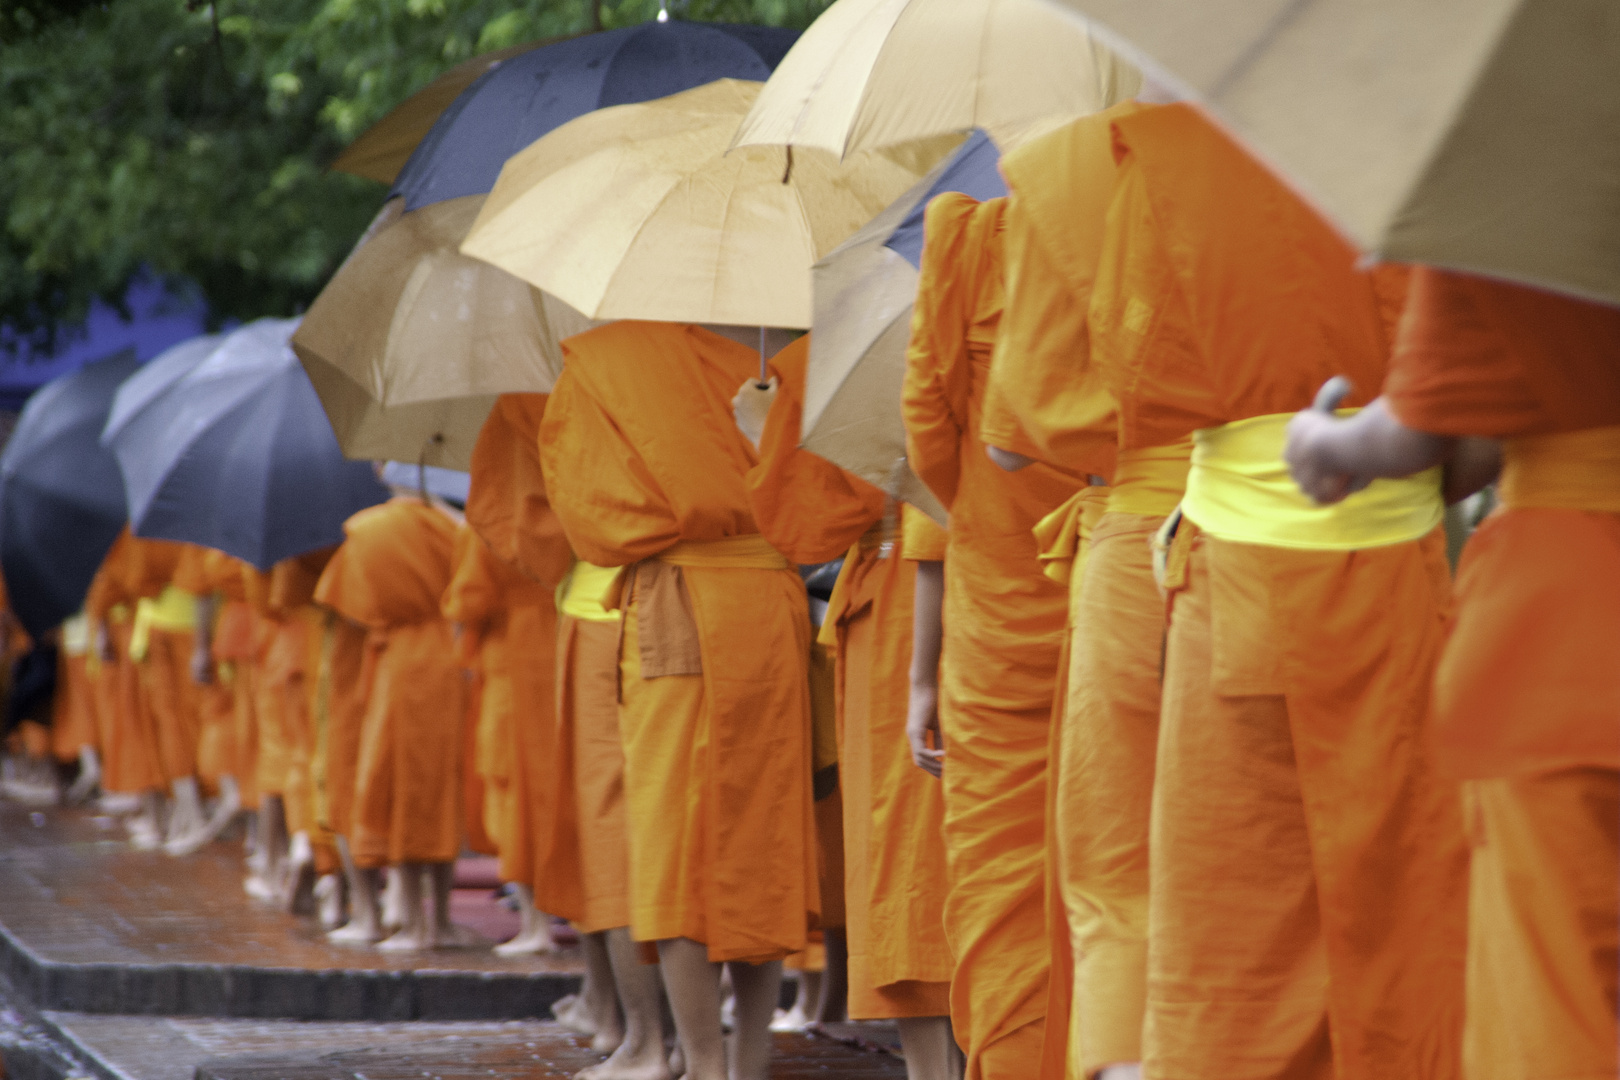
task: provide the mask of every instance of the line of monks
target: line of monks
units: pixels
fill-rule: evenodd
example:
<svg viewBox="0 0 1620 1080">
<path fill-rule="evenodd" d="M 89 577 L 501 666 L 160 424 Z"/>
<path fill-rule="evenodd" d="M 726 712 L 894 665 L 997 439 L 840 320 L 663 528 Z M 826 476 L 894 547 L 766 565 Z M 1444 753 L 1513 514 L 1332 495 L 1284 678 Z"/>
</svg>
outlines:
<svg viewBox="0 0 1620 1080">
<path fill-rule="evenodd" d="M 501 398 L 477 444 L 465 520 L 409 494 L 352 518 L 344 545 L 257 573 L 214 553 L 125 537 L 109 557 L 86 608 L 99 645 L 71 657 L 62 724 L 101 746 L 109 791 L 235 780 L 247 801 L 278 797 L 324 867 L 443 869 L 467 835 L 487 834 L 506 878 L 597 942 L 625 1024 L 621 1048 L 592 1076 L 664 1078 L 660 976 L 692 1080 L 764 1078 L 782 958 L 804 951 L 815 926 L 845 928 L 851 1016 L 898 1020 L 913 1077 L 1422 1080 L 1615 1077 L 1620 844 L 1620 310 L 1444 271 L 1363 265 L 1339 234 L 1194 108 L 1144 96 L 1031 141 L 1002 160 L 1009 198 L 932 202 L 903 392 L 909 464 L 950 512 L 948 529 L 797 445 L 810 341 L 776 334 L 768 383 L 758 382 L 758 330 L 619 321 L 565 341 L 566 367 L 551 394 Z M 1483 487 L 1500 471 L 1500 508 L 1469 544 L 1455 588 L 1444 550 L 1443 506 Z M 844 559 L 818 630 L 796 567 Z M 1313 409 L 1320 387 L 1338 375 L 1361 412 Z M 737 999 L 730 1047 L 721 1034 L 721 968 Z M 193 678 L 194 635 L 206 635 L 213 668 Z M 483 787 L 480 805 L 465 810 L 464 772 Z M 351 896 L 359 937 L 380 934 Z"/>
</svg>

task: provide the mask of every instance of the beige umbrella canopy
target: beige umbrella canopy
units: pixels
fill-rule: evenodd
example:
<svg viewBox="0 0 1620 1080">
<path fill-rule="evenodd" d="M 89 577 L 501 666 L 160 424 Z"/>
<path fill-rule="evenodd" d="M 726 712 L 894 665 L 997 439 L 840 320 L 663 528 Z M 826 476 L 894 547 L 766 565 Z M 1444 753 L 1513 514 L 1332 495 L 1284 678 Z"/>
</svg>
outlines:
<svg viewBox="0 0 1620 1080">
<path fill-rule="evenodd" d="M 735 136 L 735 145 L 788 145 L 820 148 L 842 155 L 975 128 L 986 130 L 1003 150 L 1074 116 L 1089 114 L 1135 93 L 1140 81 L 1137 71 L 1095 40 L 1085 26 L 1039 0 L 838 0 L 803 34 L 778 67 Z"/>
<path fill-rule="evenodd" d="M 904 424 L 899 406 L 919 271 L 887 244 L 897 227 L 927 195 L 947 163 L 943 163 L 813 268 L 815 307 L 800 445 L 944 522 L 945 510 L 907 464 Z"/>
<path fill-rule="evenodd" d="M 555 38 L 530 42 L 474 57 L 455 66 L 403 101 L 354 140 L 333 163 L 330 168 L 391 185 L 414 150 L 443 112 L 459 94 L 485 73 L 506 59 L 562 39 Z"/>
<path fill-rule="evenodd" d="M 1109 40 L 1132 50 L 1212 108 L 1248 144 L 1293 182 L 1366 250 L 1388 260 L 1426 262 L 1620 304 L 1620 5 L 1603 0 L 1059 0 L 1089 18 Z"/>
<path fill-rule="evenodd" d="M 952 136 L 840 161 L 827 152 L 755 147 L 725 153 L 738 124 L 758 95 L 759 83 L 722 80 L 665 99 L 598 110 L 563 126 L 508 160 L 461 251 L 497 265 L 597 320 L 623 318 L 803 328 L 811 324 L 810 266 L 884 208 L 960 141 Z"/>
<path fill-rule="evenodd" d="M 473 196 L 436 203 L 402 215 L 392 199 L 311 307 L 293 340 L 348 456 L 418 461 L 426 451 L 429 463 L 464 468 L 479 429 L 497 394 L 549 391 L 562 365 L 559 340 L 594 325 L 565 305 L 492 266 L 460 255 L 458 249 L 485 197 Z"/>
</svg>

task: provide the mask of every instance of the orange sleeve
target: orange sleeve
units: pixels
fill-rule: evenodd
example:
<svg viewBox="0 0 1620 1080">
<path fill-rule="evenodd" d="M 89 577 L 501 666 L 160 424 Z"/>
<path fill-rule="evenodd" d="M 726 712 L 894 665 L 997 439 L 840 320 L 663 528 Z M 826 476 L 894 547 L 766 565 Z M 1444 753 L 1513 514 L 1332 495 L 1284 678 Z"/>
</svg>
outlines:
<svg viewBox="0 0 1620 1080">
<path fill-rule="evenodd" d="M 1422 267 L 1413 271 L 1408 306 L 1383 392 L 1393 413 L 1408 427 L 1441 435 L 1507 437 L 1620 425 L 1620 309 L 1472 276 Z"/>
<path fill-rule="evenodd" d="M 968 230 L 979 203 L 963 194 L 947 193 L 934 198 L 925 212 L 925 237 L 902 392 L 908 458 L 911 467 L 947 509 L 953 504 L 961 471 L 961 445 L 968 426 L 971 372 L 967 349 L 967 333 L 974 310 L 976 287 L 973 269 L 965 264 Z"/>
<path fill-rule="evenodd" d="M 444 617 L 467 626 L 476 626 L 491 620 L 502 607 L 502 590 L 490 571 L 490 564 L 495 558 L 484 542 L 470 527 L 462 527 L 456 537 L 451 578 L 441 604 Z"/>
<path fill-rule="evenodd" d="M 125 565 L 131 555 L 133 540 L 127 525 L 117 538 L 105 557 L 93 580 L 85 601 L 85 611 L 95 620 L 104 621 L 114 606 L 131 601 L 123 585 L 126 576 Z"/>
<path fill-rule="evenodd" d="M 471 461 L 471 489 L 466 510 L 466 521 L 481 535 L 496 556 L 553 589 L 568 572 L 574 558 L 549 501 L 540 461 L 539 430 L 548 404 L 547 394 L 508 394 L 501 397 L 482 428 Z"/>
<path fill-rule="evenodd" d="M 753 515 L 762 535 L 790 560 L 804 564 L 829 561 L 843 554 L 884 512 L 885 497 L 881 490 L 820 457 L 798 447 L 809 342 L 808 335 L 785 348 L 771 362 L 780 384 L 761 438 L 759 463 L 748 473 L 749 497 Z"/>
<path fill-rule="evenodd" d="M 1074 122 L 1008 154 L 1001 163 L 1010 190 L 1005 217 L 1006 303 L 987 384 L 981 430 L 986 443 L 1015 451 L 1078 474 L 1111 476 L 1117 447 L 1116 405 L 1102 373 L 1092 361 L 1088 316 L 1115 179 L 1110 122 L 1115 115 L 1141 108 L 1130 103 Z"/>
<path fill-rule="evenodd" d="M 903 558 L 913 561 L 941 561 L 945 559 L 949 533 L 921 511 L 907 504 L 901 507 L 901 552 Z"/>
<path fill-rule="evenodd" d="M 599 566 L 619 566 L 655 555 L 682 538 L 678 519 L 660 491 L 659 484 L 604 410 L 566 366 L 552 391 L 540 433 L 541 458 L 548 490 L 574 551 L 586 561 Z M 568 483 L 559 483 L 558 477 L 568 477 Z"/>
<path fill-rule="evenodd" d="M 207 596 L 215 591 L 211 576 L 208 572 L 207 559 L 208 549 L 197 545 L 187 544 L 177 564 L 172 582 L 175 587 L 196 596 Z"/>
</svg>

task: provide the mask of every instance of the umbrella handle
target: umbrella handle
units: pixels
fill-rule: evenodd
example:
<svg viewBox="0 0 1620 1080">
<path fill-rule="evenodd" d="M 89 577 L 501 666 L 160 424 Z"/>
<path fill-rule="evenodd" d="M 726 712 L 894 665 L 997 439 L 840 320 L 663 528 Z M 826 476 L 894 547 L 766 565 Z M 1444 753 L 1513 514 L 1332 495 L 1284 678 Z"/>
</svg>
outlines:
<svg viewBox="0 0 1620 1080">
<path fill-rule="evenodd" d="M 755 387 L 762 390 L 768 389 L 769 385 L 766 351 L 766 327 L 761 325 L 759 343 L 759 377 Z"/>
</svg>

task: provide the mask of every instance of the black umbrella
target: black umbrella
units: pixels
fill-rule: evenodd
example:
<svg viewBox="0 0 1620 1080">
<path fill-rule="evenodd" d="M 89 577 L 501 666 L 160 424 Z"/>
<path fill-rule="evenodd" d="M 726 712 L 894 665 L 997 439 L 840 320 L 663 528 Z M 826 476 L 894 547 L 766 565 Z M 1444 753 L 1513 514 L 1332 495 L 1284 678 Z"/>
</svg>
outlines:
<svg viewBox="0 0 1620 1080">
<path fill-rule="evenodd" d="M 653 100 L 725 78 L 765 81 L 797 38 L 797 31 L 759 26 L 674 21 L 649 23 L 570 39 L 501 61 L 460 94 L 442 114 L 399 173 L 390 196 L 404 196 L 406 211 L 453 198 L 490 193 L 506 160 L 558 126 L 598 108 Z"/>
<path fill-rule="evenodd" d="M 82 607 L 89 585 L 127 518 L 123 479 L 114 456 L 99 441 L 118 386 L 139 368 L 132 348 L 90 364 L 43 386 L 28 402 L 0 459 L 0 564 L 13 613 L 36 640 Z"/>
</svg>

